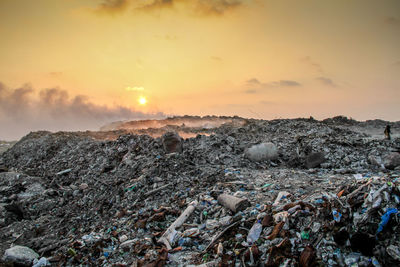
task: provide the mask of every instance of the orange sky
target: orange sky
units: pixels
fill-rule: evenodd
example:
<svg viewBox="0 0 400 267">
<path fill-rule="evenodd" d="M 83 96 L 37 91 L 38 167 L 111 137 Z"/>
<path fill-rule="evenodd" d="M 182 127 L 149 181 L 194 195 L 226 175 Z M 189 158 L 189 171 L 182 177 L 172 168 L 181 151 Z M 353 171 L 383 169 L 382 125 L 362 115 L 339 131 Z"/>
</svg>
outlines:
<svg viewBox="0 0 400 267">
<path fill-rule="evenodd" d="M 331 1 L 309 0 L 146 0 L 0 0 L 0 105 L 0 117 L 10 116 L 14 101 L 19 107 L 27 102 L 30 107 L 27 112 L 53 117 L 59 101 L 67 109 L 73 107 L 75 96 L 84 95 L 80 104 L 90 106 L 92 111 L 106 106 L 117 117 L 120 108 L 131 110 L 126 114 L 134 116 L 138 111 L 142 117 L 149 113 L 204 115 L 236 115 L 255 118 L 304 117 L 313 116 L 319 119 L 341 114 L 361 120 L 377 118 L 399 121 L 400 115 L 400 0 L 337 0 Z M 139 96 L 145 96 L 149 102 L 145 105 L 138 105 Z M 23 96 L 12 94 L 17 88 L 25 88 Z M 51 112 L 44 112 L 46 105 L 52 103 Z M 46 89 L 56 89 L 51 96 L 45 93 Z"/>
</svg>

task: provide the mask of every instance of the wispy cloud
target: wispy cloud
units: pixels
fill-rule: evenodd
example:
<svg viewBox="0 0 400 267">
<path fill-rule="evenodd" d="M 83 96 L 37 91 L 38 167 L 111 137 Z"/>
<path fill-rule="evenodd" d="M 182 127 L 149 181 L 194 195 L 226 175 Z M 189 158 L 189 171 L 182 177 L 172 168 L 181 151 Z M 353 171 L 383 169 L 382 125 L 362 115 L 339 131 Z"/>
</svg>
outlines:
<svg viewBox="0 0 400 267">
<path fill-rule="evenodd" d="M 195 9 L 199 14 L 206 15 L 221 15 L 228 11 L 232 10 L 242 5 L 242 1 L 236 0 L 197 0 L 196 6 Z"/>
<path fill-rule="evenodd" d="M 332 79 L 325 77 L 317 77 L 316 80 L 323 84 L 327 86 L 333 87 L 337 87 L 337 85 Z"/>
<path fill-rule="evenodd" d="M 262 84 L 257 78 L 252 78 L 246 81 L 247 86 L 248 85 L 256 85 L 258 86 Z"/>
<path fill-rule="evenodd" d="M 144 91 L 145 90 L 144 87 L 140 87 L 134 86 L 136 87 L 126 87 L 125 90 L 128 91 Z"/>
<path fill-rule="evenodd" d="M 244 93 L 249 94 L 255 94 L 267 89 L 273 88 L 277 88 L 282 87 L 282 88 L 287 87 L 298 87 L 302 86 L 302 84 L 296 81 L 292 80 L 282 80 L 267 82 L 261 82 L 259 79 L 255 78 L 251 78 L 245 82 L 245 86 L 248 88 L 244 91 Z"/>
<path fill-rule="evenodd" d="M 400 26 L 400 18 L 392 17 L 387 17 L 384 19 L 384 23 L 388 25 L 396 26 Z"/>
<path fill-rule="evenodd" d="M 299 82 L 291 80 L 282 80 L 278 81 L 274 81 L 266 84 L 269 85 L 271 87 L 286 87 L 303 86 Z"/>
<path fill-rule="evenodd" d="M 275 105 L 276 103 L 272 101 L 268 101 L 262 100 L 264 101 L 260 101 L 259 104 L 264 105 Z"/>
<path fill-rule="evenodd" d="M 0 139 L 17 139 L 31 131 L 36 130 L 48 130 L 52 131 L 65 130 L 97 130 L 104 124 L 117 120 L 147 118 L 164 117 L 164 113 L 145 113 L 128 107 L 115 105 L 111 107 L 95 104 L 88 97 L 80 95 L 70 97 L 67 91 L 57 88 L 52 88 L 39 90 L 35 90 L 31 85 L 27 84 L 15 89 L 7 88 L 4 84 L 0 83 L 0 124 L 3 128 L 0 132 Z"/>
<path fill-rule="evenodd" d="M 318 63 L 313 60 L 310 56 L 306 56 L 306 57 L 300 59 L 301 62 L 307 65 L 317 72 L 319 73 L 323 73 L 324 72 L 322 66 Z"/>
<path fill-rule="evenodd" d="M 247 86 L 253 86 L 266 88 L 267 87 L 291 87 L 302 86 L 302 84 L 296 81 L 292 80 L 283 80 L 273 81 L 265 83 L 266 82 L 260 82 L 257 78 L 253 78 L 246 81 L 246 83 Z"/>
<path fill-rule="evenodd" d="M 95 10 L 95 12 L 99 14 L 114 15 L 124 12 L 128 7 L 130 3 L 129 0 L 104 0 L 104 1 L 100 3 L 100 4 Z"/>
<path fill-rule="evenodd" d="M 178 11 L 182 11 L 203 16 L 218 15 L 222 15 L 227 12 L 237 8 L 243 4 L 244 0 L 145 0 L 105 0 L 94 10 L 100 14 L 107 14 L 114 15 L 122 13 L 128 9 L 146 12 L 156 12 L 167 9 Z"/>
<path fill-rule="evenodd" d="M 174 4 L 175 1 L 173 0 L 154 0 L 150 1 L 142 1 L 141 0 L 142 4 L 140 7 L 136 7 L 137 10 L 151 11 L 158 10 L 166 8 L 172 8 Z M 145 2 L 144 4 L 142 3 Z"/>
<path fill-rule="evenodd" d="M 217 56 L 211 56 L 211 59 L 215 61 L 222 61 L 222 58 Z"/>
<path fill-rule="evenodd" d="M 177 39 L 179 38 L 175 35 L 165 34 L 167 35 L 156 35 L 155 37 L 162 40 L 173 41 L 179 40 Z"/>
<path fill-rule="evenodd" d="M 257 92 L 257 90 L 253 89 L 252 89 L 245 90 L 245 93 L 248 94 L 256 94 Z"/>
<path fill-rule="evenodd" d="M 54 72 L 49 72 L 48 75 L 49 76 L 53 78 L 58 78 L 62 76 L 63 76 L 63 72 L 59 72 L 53 71 Z"/>
</svg>

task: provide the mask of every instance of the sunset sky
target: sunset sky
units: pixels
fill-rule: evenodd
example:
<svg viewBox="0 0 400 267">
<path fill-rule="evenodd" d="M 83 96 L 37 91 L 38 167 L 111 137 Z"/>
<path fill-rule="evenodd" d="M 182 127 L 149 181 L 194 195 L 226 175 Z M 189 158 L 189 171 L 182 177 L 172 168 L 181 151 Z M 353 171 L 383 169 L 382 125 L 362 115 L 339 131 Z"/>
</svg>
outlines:
<svg viewBox="0 0 400 267">
<path fill-rule="evenodd" d="M 342 114 L 360 120 L 373 119 L 400 120 L 400 0 L 291 0 L 47 0 L 0 0 L 0 120 L 2 131 L 0 139 L 18 137 L 30 131 L 39 129 L 60 130 L 94 128 L 112 120 L 157 117 L 165 115 L 233 115 L 266 119 L 315 116 L 318 120 Z"/>
</svg>

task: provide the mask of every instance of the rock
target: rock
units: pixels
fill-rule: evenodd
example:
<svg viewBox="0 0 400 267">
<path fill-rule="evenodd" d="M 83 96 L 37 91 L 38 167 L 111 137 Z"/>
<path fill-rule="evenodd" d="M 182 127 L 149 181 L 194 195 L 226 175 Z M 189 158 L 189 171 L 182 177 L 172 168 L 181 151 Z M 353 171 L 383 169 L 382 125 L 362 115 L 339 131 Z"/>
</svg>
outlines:
<svg viewBox="0 0 400 267">
<path fill-rule="evenodd" d="M 165 153 L 167 153 L 167 154 L 176 152 L 181 153 L 183 149 L 182 144 L 182 139 L 177 133 L 173 132 L 166 132 L 162 137 L 162 142 Z"/>
<path fill-rule="evenodd" d="M 128 240 L 128 237 L 125 235 L 123 235 L 119 237 L 119 241 L 122 243 Z"/>
<path fill-rule="evenodd" d="M 394 152 L 393 152 L 386 156 L 384 163 L 385 168 L 392 170 L 399 166 L 400 166 L 400 153 Z"/>
<path fill-rule="evenodd" d="M 8 172 L 8 168 L 5 166 L 0 165 L 0 172 Z"/>
<path fill-rule="evenodd" d="M 79 189 L 82 190 L 84 190 L 88 188 L 88 184 L 87 183 L 83 183 L 79 185 Z"/>
<path fill-rule="evenodd" d="M 277 148 L 275 144 L 268 142 L 270 143 L 263 143 L 255 145 L 252 146 L 245 151 L 245 156 L 251 160 L 254 161 L 273 160 L 277 158 L 278 156 L 278 152 Z"/>
<path fill-rule="evenodd" d="M 372 155 L 369 155 L 368 158 L 368 163 L 374 166 L 380 167 L 381 165 L 381 159 L 376 157 Z"/>
<path fill-rule="evenodd" d="M 18 264 L 18 265 L 27 266 L 31 266 L 34 260 L 39 258 L 39 256 L 36 252 L 29 248 L 24 246 L 19 246 L 17 245 L 6 250 L 3 257 L 3 261 L 7 263 Z"/>
<path fill-rule="evenodd" d="M 44 193 L 45 189 L 42 185 L 38 183 L 35 183 L 27 187 L 27 189 L 19 194 L 18 193 L 18 198 L 23 199 L 27 199 L 40 195 Z"/>
<path fill-rule="evenodd" d="M 314 152 L 307 156 L 306 159 L 305 164 L 307 168 L 315 168 L 319 166 L 324 162 L 326 161 L 325 156 L 326 155 L 322 152 Z"/>
</svg>

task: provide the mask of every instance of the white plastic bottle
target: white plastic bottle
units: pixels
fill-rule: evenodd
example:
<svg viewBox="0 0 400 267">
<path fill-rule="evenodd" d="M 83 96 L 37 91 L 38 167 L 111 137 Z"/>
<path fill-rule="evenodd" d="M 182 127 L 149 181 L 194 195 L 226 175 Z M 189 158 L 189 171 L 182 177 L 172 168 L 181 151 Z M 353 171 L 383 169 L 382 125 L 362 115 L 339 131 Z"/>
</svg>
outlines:
<svg viewBox="0 0 400 267">
<path fill-rule="evenodd" d="M 249 232 L 247 238 L 247 242 L 248 244 L 252 244 L 258 240 L 262 231 L 262 226 L 260 222 L 260 220 L 258 220 L 252 227 Z"/>
</svg>

